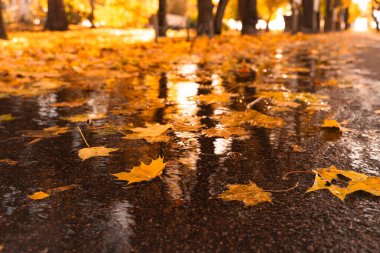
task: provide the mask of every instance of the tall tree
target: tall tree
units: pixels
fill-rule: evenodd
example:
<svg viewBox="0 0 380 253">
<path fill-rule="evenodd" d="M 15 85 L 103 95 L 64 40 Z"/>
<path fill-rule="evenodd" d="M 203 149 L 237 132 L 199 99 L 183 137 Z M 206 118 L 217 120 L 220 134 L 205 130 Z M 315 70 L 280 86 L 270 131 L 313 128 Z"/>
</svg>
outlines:
<svg viewBox="0 0 380 253">
<path fill-rule="evenodd" d="M 220 0 L 218 5 L 217 10 L 214 21 L 214 28 L 215 34 L 216 34 L 220 35 L 222 32 L 222 22 L 223 18 L 228 2 L 228 0 Z"/>
<path fill-rule="evenodd" d="M 256 29 L 256 24 L 258 20 L 257 5 L 257 1 L 255 0 L 239 0 L 239 11 L 240 17 L 242 24 L 242 34 L 252 35 L 256 34 L 257 30 Z"/>
<path fill-rule="evenodd" d="M 55 31 L 64 31 L 68 29 L 68 22 L 66 14 L 64 5 L 63 0 L 48 0 L 48 8 L 47 19 L 45 25 L 45 29 Z"/>
<path fill-rule="evenodd" d="M 334 2 L 334 0 L 325 0 L 325 12 L 324 17 L 325 21 L 324 24 L 324 31 L 327 32 L 332 31 L 333 23 L 333 12 L 334 6 L 333 8 Z"/>
<path fill-rule="evenodd" d="M 7 39 L 7 36 L 4 23 L 3 18 L 2 12 L 2 8 L 3 6 L 1 0 L 0 2 L 0 39 Z"/>
<path fill-rule="evenodd" d="M 212 0 L 199 0 L 197 1 L 198 13 L 197 36 L 198 35 L 207 35 L 211 38 L 214 34 L 213 17 L 213 7 Z"/>
<path fill-rule="evenodd" d="M 159 5 L 157 17 L 158 19 L 158 36 L 163 37 L 167 36 L 166 35 L 167 27 L 166 14 L 167 16 L 167 1 L 165 0 L 159 0 Z"/>
<path fill-rule="evenodd" d="M 302 22 L 302 27 L 304 31 L 308 32 L 312 32 L 314 27 L 314 1 L 316 0 L 302 0 L 302 18 L 301 16 Z"/>
</svg>

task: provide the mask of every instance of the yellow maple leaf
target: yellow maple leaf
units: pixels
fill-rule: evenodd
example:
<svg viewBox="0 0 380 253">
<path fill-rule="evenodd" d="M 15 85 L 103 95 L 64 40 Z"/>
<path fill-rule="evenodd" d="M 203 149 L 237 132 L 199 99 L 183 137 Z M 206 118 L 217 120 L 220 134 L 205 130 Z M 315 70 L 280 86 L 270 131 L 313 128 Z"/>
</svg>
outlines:
<svg viewBox="0 0 380 253">
<path fill-rule="evenodd" d="M 265 191 L 252 182 L 248 182 L 250 183 L 246 185 L 242 184 L 227 185 L 228 190 L 225 191 L 219 195 L 218 194 L 218 198 L 222 199 L 225 201 L 241 201 L 247 206 L 253 206 L 263 202 L 272 202 L 271 193 Z"/>
<path fill-rule="evenodd" d="M 109 153 L 117 151 L 118 150 L 120 149 L 115 148 L 107 148 L 103 146 L 99 146 L 101 147 L 91 147 L 80 149 L 78 155 L 83 161 L 92 157 L 111 156 Z"/>
<path fill-rule="evenodd" d="M 28 196 L 29 198 L 33 200 L 39 200 L 44 199 L 50 196 L 49 194 L 41 191 L 37 192 L 33 193 L 35 194 L 29 195 Z"/>
<path fill-rule="evenodd" d="M 315 180 L 313 186 L 306 191 L 308 192 L 312 192 L 317 190 L 326 189 L 341 200 L 344 201 L 345 197 L 349 194 L 359 190 L 367 192 L 380 197 L 380 178 L 376 177 L 370 177 L 364 174 L 353 171 L 348 171 L 337 169 L 334 165 L 329 168 L 323 168 L 316 170 L 312 170 L 315 174 Z M 347 187 L 342 187 L 335 184 L 333 180 L 339 181 L 339 175 L 342 175 L 350 180 Z"/>
<path fill-rule="evenodd" d="M 158 159 L 154 160 L 149 164 L 145 164 L 144 162 L 141 162 L 141 166 L 133 167 L 131 171 L 129 172 L 122 172 L 114 174 L 111 174 L 116 177 L 117 177 L 117 180 L 126 181 L 130 184 L 143 181 L 148 181 L 153 179 L 161 175 L 167 163 L 164 163 L 164 157 L 159 157 Z"/>
<path fill-rule="evenodd" d="M 149 142 L 167 141 L 171 138 L 163 134 L 169 129 L 173 127 L 171 124 L 162 125 L 157 123 L 158 124 L 152 124 L 146 123 L 146 127 L 142 127 L 132 128 L 130 130 L 135 133 L 125 135 L 122 139 L 144 139 Z"/>
</svg>

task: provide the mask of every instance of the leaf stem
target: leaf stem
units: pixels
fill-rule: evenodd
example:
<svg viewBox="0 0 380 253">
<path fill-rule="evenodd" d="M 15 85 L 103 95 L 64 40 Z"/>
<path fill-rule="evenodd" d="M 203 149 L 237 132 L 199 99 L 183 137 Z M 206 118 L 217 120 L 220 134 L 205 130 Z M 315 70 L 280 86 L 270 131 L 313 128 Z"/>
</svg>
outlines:
<svg viewBox="0 0 380 253">
<path fill-rule="evenodd" d="M 302 173 L 307 174 L 311 174 L 314 172 L 310 171 L 299 171 L 295 170 L 297 171 L 291 171 L 285 174 L 282 178 L 282 180 L 288 180 L 287 176 L 291 174 L 300 174 Z"/>
<path fill-rule="evenodd" d="M 282 190 L 264 190 L 264 192 L 268 192 L 277 193 L 286 192 L 294 189 L 298 187 L 299 183 L 298 181 L 295 185 L 290 188 Z"/>
<path fill-rule="evenodd" d="M 92 148 L 91 147 L 86 140 L 82 132 L 80 127 L 78 125 L 77 127 L 85 143 L 88 147 L 88 148 Z"/>
</svg>

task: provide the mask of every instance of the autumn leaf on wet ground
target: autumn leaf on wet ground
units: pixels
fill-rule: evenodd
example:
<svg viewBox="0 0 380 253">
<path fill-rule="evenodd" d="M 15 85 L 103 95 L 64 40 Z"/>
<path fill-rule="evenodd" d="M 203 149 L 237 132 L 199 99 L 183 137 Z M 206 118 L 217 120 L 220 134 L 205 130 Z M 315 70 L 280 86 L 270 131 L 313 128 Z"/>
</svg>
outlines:
<svg viewBox="0 0 380 253">
<path fill-rule="evenodd" d="M 220 116 L 216 119 L 219 119 L 222 125 L 230 127 L 237 127 L 246 124 L 257 127 L 269 128 L 269 129 L 286 126 L 283 119 L 266 115 L 255 110 L 249 110 L 245 112 L 236 111 Z"/>
<path fill-rule="evenodd" d="M 87 103 L 87 100 L 75 100 L 73 101 L 61 102 L 49 104 L 49 106 L 54 107 L 66 107 L 70 108 L 79 107 Z"/>
<path fill-rule="evenodd" d="M 167 163 L 164 163 L 164 157 L 159 157 L 155 160 L 151 160 L 153 161 L 149 164 L 145 164 L 144 162 L 141 162 L 140 166 L 134 167 L 128 172 L 122 172 L 114 174 L 111 174 L 117 178 L 117 180 L 124 181 L 128 181 L 128 185 L 129 184 L 145 181 L 149 181 L 161 175 Z"/>
<path fill-rule="evenodd" d="M 84 161 L 90 158 L 95 157 L 100 157 L 111 156 L 110 152 L 114 152 L 120 150 L 117 148 L 108 148 L 103 146 L 93 147 L 90 146 L 84 136 L 79 126 L 78 125 L 78 129 L 84 141 L 87 146 L 87 148 L 80 149 L 78 153 L 78 156 Z"/>
<path fill-rule="evenodd" d="M 0 115 L 0 124 L 4 122 L 11 121 L 17 119 L 16 117 L 15 117 L 11 114 L 2 114 L 4 115 Z"/>
<path fill-rule="evenodd" d="M 347 128 L 344 127 L 340 124 L 344 124 L 344 122 L 342 123 L 340 123 L 336 120 L 329 119 L 325 119 L 321 127 L 322 128 L 326 130 L 337 130 L 343 133 L 344 132 L 354 132 L 354 130 Z"/>
<path fill-rule="evenodd" d="M 40 130 L 28 130 L 22 131 L 22 135 L 26 137 L 33 138 L 35 139 L 31 141 L 28 143 L 31 144 L 41 141 L 44 138 L 52 138 L 57 137 L 68 132 L 69 132 L 70 128 L 69 127 L 65 127 L 53 126 L 54 127 L 50 127 Z"/>
<path fill-rule="evenodd" d="M 18 161 L 14 161 L 10 159 L 0 159 L 0 165 L 2 163 L 10 165 L 15 165 L 19 163 Z"/>
<path fill-rule="evenodd" d="M 217 197 L 225 201 L 241 201 L 243 202 L 245 206 L 253 206 L 259 204 L 263 202 L 272 202 L 271 193 L 269 192 L 265 192 L 262 188 L 258 187 L 255 183 L 251 182 L 248 183 L 250 184 L 241 184 L 227 185 L 228 190 L 225 191 L 219 195 Z"/>
<path fill-rule="evenodd" d="M 337 169 L 334 165 L 329 168 L 323 168 L 312 171 L 315 173 L 315 180 L 313 186 L 307 190 L 307 193 L 319 190 L 326 189 L 341 200 L 344 201 L 347 195 L 357 191 L 364 191 L 372 194 L 376 196 L 380 196 L 380 177 L 369 176 L 356 172 L 352 171 L 348 171 Z M 343 179 L 341 178 L 343 175 Z"/>
<path fill-rule="evenodd" d="M 165 134 L 167 130 L 173 127 L 171 124 L 162 125 L 157 123 L 158 124 L 151 124 L 147 123 L 145 127 L 140 127 L 128 129 L 134 133 L 128 134 L 127 134 L 122 138 L 125 139 L 144 139 L 149 142 L 158 142 L 162 141 L 166 142 L 170 140 L 170 137 L 166 135 Z"/>
<path fill-rule="evenodd" d="M 84 122 L 88 121 L 97 120 L 103 119 L 107 117 L 107 115 L 103 113 L 95 114 L 89 113 L 91 114 L 81 114 L 65 117 L 60 117 L 61 119 L 74 123 Z"/>
<path fill-rule="evenodd" d="M 73 189 L 79 186 L 80 185 L 74 184 L 71 185 L 63 186 L 50 189 L 46 190 L 45 192 L 43 191 L 39 191 L 34 193 L 30 195 L 27 197 L 33 200 L 41 200 L 46 198 L 56 193 L 65 191 Z"/>
</svg>

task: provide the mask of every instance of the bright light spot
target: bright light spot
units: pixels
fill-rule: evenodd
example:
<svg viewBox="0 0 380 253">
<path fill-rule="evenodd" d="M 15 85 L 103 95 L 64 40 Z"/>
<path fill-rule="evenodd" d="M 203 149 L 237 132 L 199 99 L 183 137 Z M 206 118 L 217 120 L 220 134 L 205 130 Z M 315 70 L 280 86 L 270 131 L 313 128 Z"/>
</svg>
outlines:
<svg viewBox="0 0 380 253">
<path fill-rule="evenodd" d="M 256 25 L 256 29 L 259 30 L 265 30 L 267 25 L 266 21 L 262 19 L 259 19 Z"/>
<path fill-rule="evenodd" d="M 188 64 L 183 64 L 183 65 L 179 67 L 178 72 L 180 75 L 187 76 L 195 75 L 196 72 L 198 68 L 199 67 L 195 64 L 190 63 Z"/>
<path fill-rule="evenodd" d="M 352 26 L 354 31 L 360 32 L 367 31 L 368 29 L 368 22 L 367 18 L 363 17 L 359 17 L 361 18 L 357 18 L 354 22 Z"/>
<path fill-rule="evenodd" d="M 212 0 L 213 5 L 215 5 L 219 4 L 220 0 Z"/>
<path fill-rule="evenodd" d="M 174 101 L 178 104 L 177 105 L 178 113 L 183 115 L 186 116 L 192 116 L 196 114 L 197 110 L 197 105 L 195 100 L 191 99 L 192 97 L 196 96 L 198 92 L 199 84 L 192 82 L 169 82 L 168 85 L 168 90 L 169 90 L 168 94 L 169 100 Z"/>
<path fill-rule="evenodd" d="M 34 25 L 40 25 L 41 23 L 40 19 L 34 19 L 33 22 Z"/>
<path fill-rule="evenodd" d="M 271 20 L 269 23 L 269 29 L 272 31 L 283 31 L 285 28 L 285 21 L 283 15 L 283 11 L 281 8 L 277 10 L 276 14 L 275 19 Z"/>
<path fill-rule="evenodd" d="M 87 19 L 86 19 L 82 21 L 81 25 L 84 27 L 90 28 L 92 26 L 91 22 Z"/>
<path fill-rule="evenodd" d="M 373 12 L 373 16 L 377 19 L 376 20 L 380 21 L 380 10 L 374 10 Z"/>
<path fill-rule="evenodd" d="M 368 10 L 368 6 L 371 0 L 353 0 L 353 3 L 357 5 L 358 5 L 359 8 L 361 12 L 364 12 Z"/>
<path fill-rule="evenodd" d="M 241 31 L 242 29 L 242 22 L 238 20 L 230 19 L 228 20 L 226 25 L 232 30 L 236 30 Z"/>
<path fill-rule="evenodd" d="M 222 155 L 226 153 L 228 151 L 231 144 L 231 140 L 220 138 L 216 139 L 213 143 L 215 147 L 214 152 L 216 155 Z"/>
</svg>

